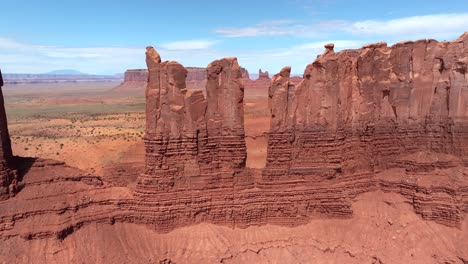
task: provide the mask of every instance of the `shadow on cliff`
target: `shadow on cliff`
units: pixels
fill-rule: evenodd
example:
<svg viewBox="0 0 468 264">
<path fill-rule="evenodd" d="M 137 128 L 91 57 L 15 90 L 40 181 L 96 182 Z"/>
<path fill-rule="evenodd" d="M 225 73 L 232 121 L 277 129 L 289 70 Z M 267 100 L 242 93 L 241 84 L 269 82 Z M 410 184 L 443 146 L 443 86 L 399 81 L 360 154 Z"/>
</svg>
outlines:
<svg viewBox="0 0 468 264">
<path fill-rule="evenodd" d="M 17 171 L 17 181 L 22 182 L 24 177 L 30 170 L 34 163 L 36 162 L 37 158 L 31 157 L 25 157 L 15 156 L 13 160 L 13 165 L 14 167 Z"/>
</svg>

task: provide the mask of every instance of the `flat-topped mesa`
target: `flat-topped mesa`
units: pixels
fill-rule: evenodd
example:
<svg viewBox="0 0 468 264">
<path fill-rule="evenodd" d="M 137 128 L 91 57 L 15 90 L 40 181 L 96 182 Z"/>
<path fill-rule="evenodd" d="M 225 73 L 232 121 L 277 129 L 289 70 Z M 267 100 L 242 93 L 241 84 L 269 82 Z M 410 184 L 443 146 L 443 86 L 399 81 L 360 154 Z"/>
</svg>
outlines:
<svg viewBox="0 0 468 264">
<path fill-rule="evenodd" d="M 4 104 L 4 101 L 2 89 L 1 89 L 4 83 L 2 75 L 0 70 L 0 200 L 7 199 L 12 196 L 16 193 L 17 183 L 17 176 L 16 172 L 12 168 L 12 161 L 13 157 L 11 145 L 11 141 L 9 136 L 7 120 Z"/>
<path fill-rule="evenodd" d="M 130 70 L 126 70 L 124 74 L 124 82 L 145 82 L 146 84 L 148 77 L 148 71 L 145 69 L 128 69 Z"/>
</svg>

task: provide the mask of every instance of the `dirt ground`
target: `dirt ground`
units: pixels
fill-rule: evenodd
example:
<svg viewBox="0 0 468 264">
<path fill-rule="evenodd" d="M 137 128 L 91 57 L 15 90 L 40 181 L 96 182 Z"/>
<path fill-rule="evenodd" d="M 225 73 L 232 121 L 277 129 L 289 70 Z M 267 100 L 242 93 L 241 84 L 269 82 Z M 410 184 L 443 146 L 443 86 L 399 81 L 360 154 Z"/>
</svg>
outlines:
<svg viewBox="0 0 468 264">
<path fill-rule="evenodd" d="M 70 165 L 95 174 L 102 175 L 109 174 L 117 165 L 128 164 L 140 171 L 144 165 L 144 146 L 143 142 L 145 123 L 145 99 L 143 93 L 121 92 L 111 91 L 119 83 L 62 83 L 53 84 L 6 85 L 3 89 L 13 150 L 15 155 L 53 159 L 63 161 Z M 269 118 L 267 90 L 246 90 L 245 101 L 245 118 L 246 140 L 248 151 L 247 166 L 255 168 L 263 168 L 266 161 L 266 139 L 265 134 L 269 128 Z"/>
</svg>

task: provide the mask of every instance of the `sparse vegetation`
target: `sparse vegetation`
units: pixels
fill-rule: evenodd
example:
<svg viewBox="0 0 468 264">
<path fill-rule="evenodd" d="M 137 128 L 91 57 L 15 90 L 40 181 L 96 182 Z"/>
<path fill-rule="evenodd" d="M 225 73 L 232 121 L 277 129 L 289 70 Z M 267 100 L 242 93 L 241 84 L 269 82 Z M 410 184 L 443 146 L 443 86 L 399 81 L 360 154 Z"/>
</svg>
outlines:
<svg viewBox="0 0 468 264">
<path fill-rule="evenodd" d="M 91 84 L 84 84 L 86 92 L 82 92 L 79 85 L 72 90 L 57 84 L 45 85 L 32 85 L 35 87 L 22 87 L 12 95 L 6 95 L 6 106 L 12 143 L 15 154 L 63 160 L 70 164 L 85 169 L 90 166 L 99 167 L 99 163 L 114 162 L 122 157 L 122 152 L 135 143 L 140 142 L 143 134 L 145 118 L 144 109 L 144 94 L 130 98 L 120 95 L 110 95 L 107 91 L 113 85 L 99 83 L 97 87 L 90 87 Z M 53 89 L 65 89 L 66 91 L 55 90 Z"/>
</svg>

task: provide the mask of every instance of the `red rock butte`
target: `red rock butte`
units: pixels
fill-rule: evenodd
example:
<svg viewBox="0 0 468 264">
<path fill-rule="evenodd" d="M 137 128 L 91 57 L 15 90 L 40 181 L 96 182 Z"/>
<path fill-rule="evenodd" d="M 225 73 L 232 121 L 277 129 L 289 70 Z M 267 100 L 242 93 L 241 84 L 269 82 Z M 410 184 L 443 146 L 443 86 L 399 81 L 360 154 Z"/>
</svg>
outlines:
<svg viewBox="0 0 468 264">
<path fill-rule="evenodd" d="M 196 223 L 208 223 L 241 228 L 270 224 L 285 226 L 296 226 L 308 223 L 312 218 L 353 218 L 353 204 L 359 195 L 369 192 L 378 191 L 400 195 L 422 219 L 435 222 L 459 230 L 468 212 L 468 32 L 453 42 L 426 40 L 401 42 L 389 47 L 384 43 L 371 44 L 358 49 L 334 52 L 334 44 L 326 44 L 324 53 L 307 66 L 301 82 L 291 81 L 291 67 L 285 67 L 271 78 L 268 94 L 271 116 L 266 167 L 259 172 L 246 167 L 246 151 L 244 121 L 244 73 L 236 58 L 225 58 L 214 61 L 207 66 L 205 91 L 187 89 L 188 70 L 176 61 L 162 61 L 157 51 L 149 46 L 146 51 L 147 74 L 146 101 L 146 168 L 137 181 L 135 190 L 110 185 L 97 176 L 88 174 L 55 161 L 36 159 L 22 177 L 12 176 L 22 163 L 13 166 L 8 162 L 12 156 L 2 100 L 0 111 L 0 125 L 2 144 L 0 193 L 5 201 L 0 202 L 0 238 L 7 239 L 17 237 L 30 240 L 54 237 L 61 240 L 82 227 L 94 223 L 131 223 L 144 224 L 163 234 Z M 461 247 L 456 251 L 466 257 L 468 249 Z M 22 190 L 14 189 L 21 178 Z"/>
</svg>

